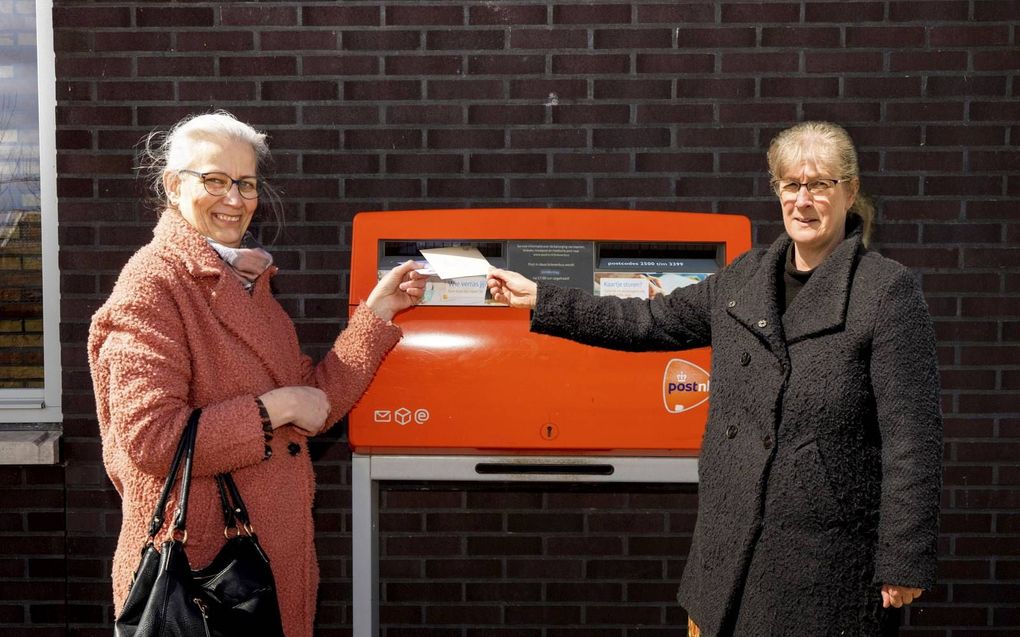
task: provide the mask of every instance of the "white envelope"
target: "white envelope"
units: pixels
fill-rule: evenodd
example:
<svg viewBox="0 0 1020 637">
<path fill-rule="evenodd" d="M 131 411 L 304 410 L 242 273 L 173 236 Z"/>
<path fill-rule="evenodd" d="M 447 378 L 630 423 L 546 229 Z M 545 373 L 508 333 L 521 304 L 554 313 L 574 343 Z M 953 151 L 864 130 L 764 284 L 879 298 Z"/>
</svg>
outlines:
<svg viewBox="0 0 1020 637">
<path fill-rule="evenodd" d="M 424 249 L 420 250 L 432 270 L 442 279 L 447 279 L 474 276 L 486 276 L 491 266 L 477 248 L 465 246 L 451 246 L 451 247 Z"/>
</svg>

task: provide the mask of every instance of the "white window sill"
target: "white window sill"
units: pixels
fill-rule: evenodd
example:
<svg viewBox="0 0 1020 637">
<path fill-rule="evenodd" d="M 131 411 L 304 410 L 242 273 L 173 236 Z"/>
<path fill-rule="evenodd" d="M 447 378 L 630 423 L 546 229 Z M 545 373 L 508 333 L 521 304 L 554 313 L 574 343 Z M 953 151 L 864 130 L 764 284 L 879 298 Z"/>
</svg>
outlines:
<svg viewBox="0 0 1020 637">
<path fill-rule="evenodd" d="M 59 444 L 61 432 L 57 431 L 21 430 L 0 431 L 0 465 L 50 465 L 59 463 Z"/>
</svg>

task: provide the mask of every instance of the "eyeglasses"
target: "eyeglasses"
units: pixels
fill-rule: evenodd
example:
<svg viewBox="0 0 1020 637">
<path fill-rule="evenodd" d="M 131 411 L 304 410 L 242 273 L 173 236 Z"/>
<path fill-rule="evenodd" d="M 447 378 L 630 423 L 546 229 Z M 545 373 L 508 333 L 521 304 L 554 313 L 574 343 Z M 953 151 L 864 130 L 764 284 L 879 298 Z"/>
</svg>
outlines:
<svg viewBox="0 0 1020 637">
<path fill-rule="evenodd" d="M 210 172 L 202 173 L 185 169 L 177 172 L 194 175 L 201 180 L 206 191 L 212 196 L 225 196 L 233 186 L 237 185 L 239 194 L 242 198 L 251 200 L 259 198 L 260 181 L 255 178 L 232 179 L 229 175 L 221 172 Z"/>
<path fill-rule="evenodd" d="M 806 187 L 812 195 L 822 195 L 826 194 L 839 183 L 843 183 L 849 181 L 848 179 L 818 179 L 803 183 L 790 180 L 775 180 L 770 183 L 777 195 L 789 195 L 796 196 L 802 187 Z"/>
</svg>

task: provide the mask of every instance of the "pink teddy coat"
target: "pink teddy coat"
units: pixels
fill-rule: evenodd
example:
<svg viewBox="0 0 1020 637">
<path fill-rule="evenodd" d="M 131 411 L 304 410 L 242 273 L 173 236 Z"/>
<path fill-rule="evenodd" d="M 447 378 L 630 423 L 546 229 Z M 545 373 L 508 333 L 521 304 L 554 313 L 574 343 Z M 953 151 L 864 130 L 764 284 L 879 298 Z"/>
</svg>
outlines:
<svg viewBox="0 0 1020 637">
<path fill-rule="evenodd" d="M 108 301 L 93 316 L 88 345 L 106 471 L 122 498 L 122 525 L 113 562 L 114 612 L 121 611 L 147 535 L 147 525 L 174 451 L 192 408 L 204 408 L 199 426 L 187 523 L 187 550 L 193 569 L 209 563 L 224 541 L 223 522 L 213 475 L 231 471 L 250 511 L 255 532 L 271 560 L 278 588 L 284 628 L 288 637 L 311 637 L 319 574 L 313 539 L 312 509 L 315 480 L 304 436 L 293 426 L 282 426 L 267 444 L 254 397 L 274 388 L 295 385 L 316 386 L 328 394 L 331 408 L 327 424 L 341 419 L 362 395 L 384 357 L 400 338 L 400 330 L 360 305 L 323 360 L 316 365 L 302 353 L 292 321 L 271 294 L 269 280 L 276 270 L 274 266 L 258 279 L 250 296 L 204 239 L 178 212 L 164 211 L 150 243 L 139 250 L 125 266 Z"/>
</svg>

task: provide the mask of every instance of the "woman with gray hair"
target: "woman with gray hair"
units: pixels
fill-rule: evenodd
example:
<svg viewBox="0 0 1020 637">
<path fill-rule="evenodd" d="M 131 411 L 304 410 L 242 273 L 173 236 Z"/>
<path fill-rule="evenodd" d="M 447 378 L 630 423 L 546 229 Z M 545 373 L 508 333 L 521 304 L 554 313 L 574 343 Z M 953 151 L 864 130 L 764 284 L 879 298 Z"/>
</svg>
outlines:
<svg viewBox="0 0 1020 637">
<path fill-rule="evenodd" d="M 906 268 L 867 249 L 875 211 L 861 194 L 856 151 L 846 130 L 828 122 L 805 122 L 777 134 L 767 154 L 772 188 L 780 203 L 785 232 L 768 248 L 753 249 L 707 280 L 649 300 L 601 297 L 531 281 L 514 272 L 493 270 L 488 281 L 494 298 L 514 306 L 533 308 L 531 330 L 621 350 L 675 350 L 712 345 L 712 388 L 708 420 L 699 460 L 699 512 L 678 598 L 689 613 L 691 635 L 718 636 L 838 635 L 875 637 L 898 632 L 898 610 L 934 585 L 941 473 L 942 427 L 933 326 L 918 282 Z"/>
<path fill-rule="evenodd" d="M 114 608 L 120 615 L 153 509 L 178 442 L 193 409 L 202 408 L 193 466 L 187 534 L 188 554 L 194 569 L 209 563 L 226 540 L 215 475 L 230 471 L 248 506 L 252 525 L 273 565 L 284 631 L 290 637 L 311 637 L 319 582 L 311 511 L 315 481 L 306 441 L 342 418 L 363 393 L 384 357 L 401 337 L 391 318 L 420 300 L 425 282 L 410 280 L 411 261 L 388 272 L 353 314 L 325 357 L 315 365 L 301 350 L 293 323 L 271 293 L 270 280 L 277 270 L 271 255 L 248 230 L 256 213 L 280 215 L 279 203 L 263 177 L 269 153 L 265 135 L 223 111 L 186 118 L 164 135 L 149 135 L 142 156 L 161 210 L 153 239 L 126 263 L 109 298 L 92 319 L 88 348 L 106 471 L 123 500 L 123 519 L 113 563 Z"/>
</svg>

